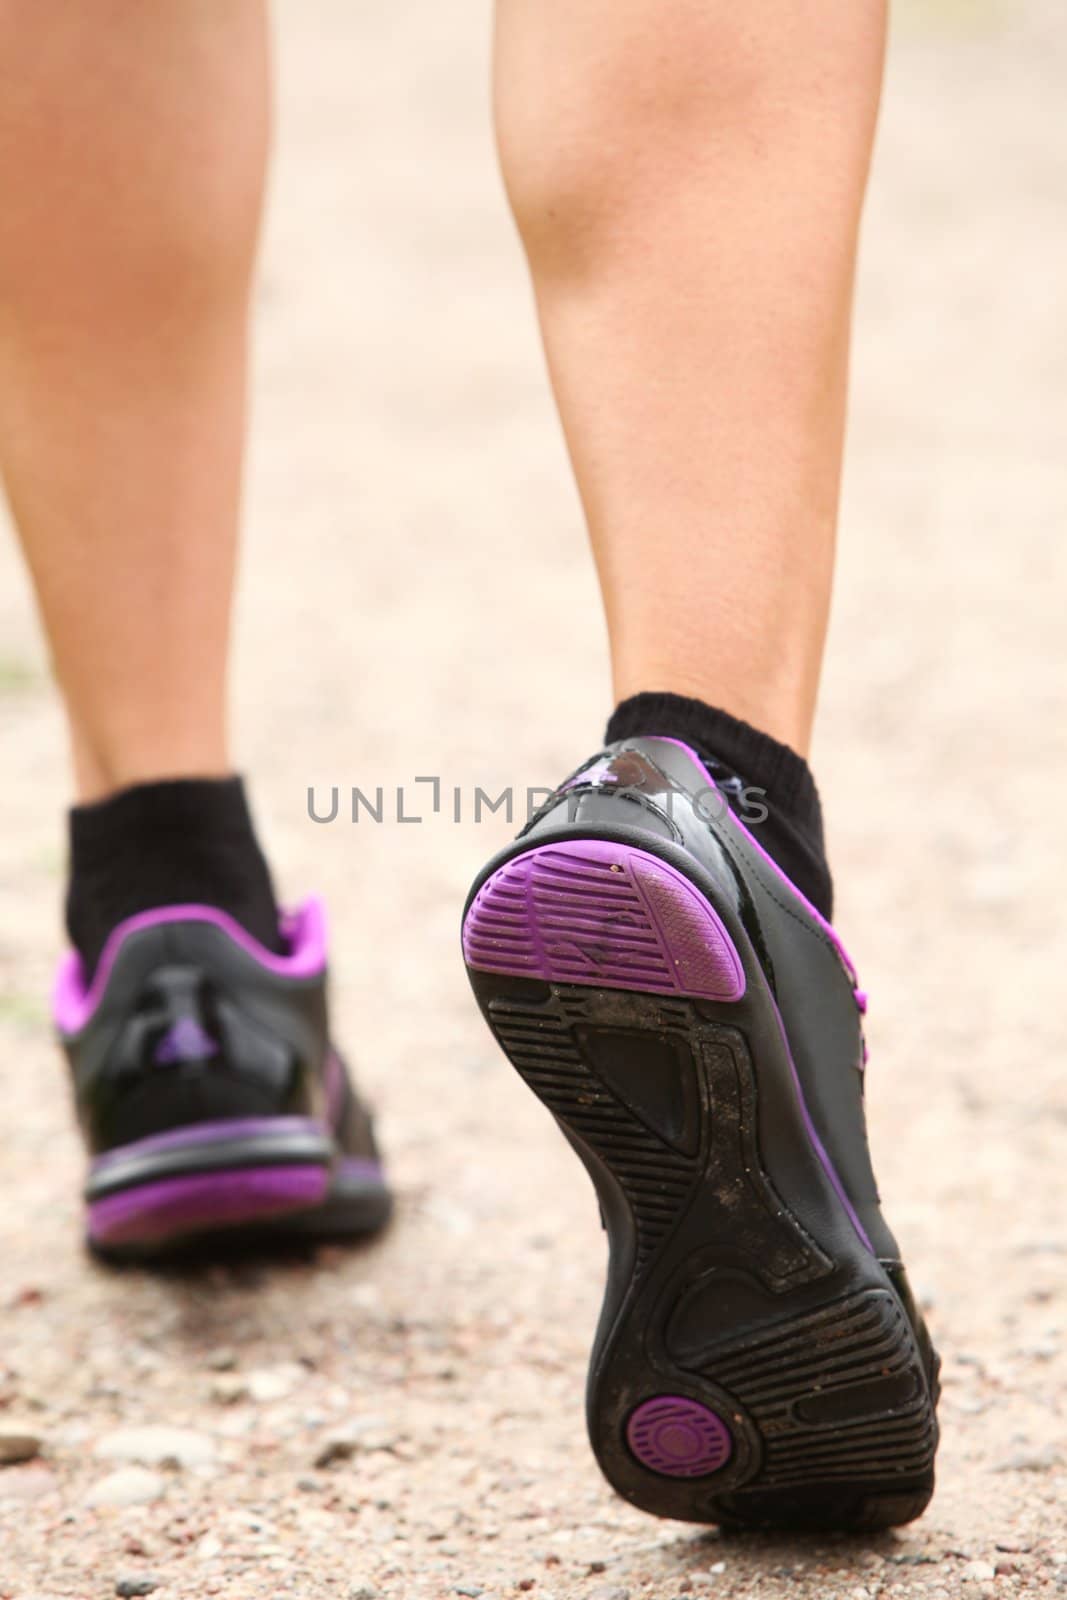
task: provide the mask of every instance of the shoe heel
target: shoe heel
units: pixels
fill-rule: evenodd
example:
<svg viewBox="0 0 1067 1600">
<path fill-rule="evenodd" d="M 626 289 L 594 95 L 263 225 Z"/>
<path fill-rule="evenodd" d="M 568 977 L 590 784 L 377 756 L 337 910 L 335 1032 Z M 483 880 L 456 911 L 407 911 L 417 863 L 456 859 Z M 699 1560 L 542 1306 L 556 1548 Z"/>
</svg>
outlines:
<svg viewBox="0 0 1067 1600">
<path fill-rule="evenodd" d="M 594 1180 L 612 1244 L 608 1290 L 590 1365 L 586 1410 L 591 1443 L 605 1477 L 623 1497 L 652 1514 L 697 1522 L 860 1531 L 893 1526 L 918 1516 L 931 1496 L 937 1433 L 932 1390 L 908 1317 L 877 1261 L 861 1244 L 812 1148 L 769 993 L 750 962 L 750 982 L 737 944 L 708 896 L 669 863 L 628 843 L 585 838 L 536 847 L 503 863 L 478 890 L 464 920 L 463 946 L 472 986 L 487 1021 L 509 1059 L 563 1128 Z M 794 1215 L 763 1161 L 760 1112 L 788 1129 L 793 1177 L 818 1197 L 824 1225 L 813 1231 Z"/>
<path fill-rule="evenodd" d="M 693 884 L 671 865 L 634 847 L 598 838 L 537 847 L 508 861 L 485 882 L 467 912 L 462 935 L 467 966 L 485 972 L 544 979 L 554 982 L 621 988 L 729 1002 L 739 1000 L 746 990 L 742 962 L 717 912 Z"/>
<path fill-rule="evenodd" d="M 100 1255 L 144 1256 L 179 1247 L 204 1234 L 248 1227 L 313 1210 L 324 1202 L 330 1189 L 333 1146 L 326 1128 L 312 1118 L 224 1119 L 186 1126 L 113 1149 L 93 1162 L 86 1188 L 88 1243 Z"/>
</svg>

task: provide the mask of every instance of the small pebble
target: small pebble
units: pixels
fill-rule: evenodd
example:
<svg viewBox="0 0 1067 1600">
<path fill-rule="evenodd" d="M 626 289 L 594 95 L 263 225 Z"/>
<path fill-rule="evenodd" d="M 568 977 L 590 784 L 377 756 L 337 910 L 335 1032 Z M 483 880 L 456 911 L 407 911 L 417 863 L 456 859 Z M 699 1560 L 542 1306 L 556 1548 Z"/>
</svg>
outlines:
<svg viewBox="0 0 1067 1600">
<path fill-rule="evenodd" d="M 238 1374 L 224 1374 L 217 1377 L 211 1385 L 211 1396 L 219 1404 L 232 1405 L 250 1397 L 249 1383 Z"/>
<path fill-rule="evenodd" d="M 300 1380 L 305 1375 L 303 1369 L 294 1364 L 249 1372 L 246 1381 L 247 1391 L 252 1400 L 258 1403 L 269 1403 L 287 1398 L 293 1391 Z"/>
<path fill-rule="evenodd" d="M 1060 1452 L 1053 1447 L 1048 1446 L 1021 1451 L 1008 1458 L 995 1469 L 999 1473 L 1014 1472 L 1044 1473 L 1050 1471 L 1060 1464 L 1061 1458 Z"/>
<path fill-rule="evenodd" d="M 12 1297 L 10 1303 L 12 1309 L 24 1306 L 32 1306 L 40 1304 L 45 1299 L 45 1291 L 36 1285 L 28 1284 L 18 1289 Z"/>
<path fill-rule="evenodd" d="M 41 1438 L 27 1426 L 6 1419 L 0 1426 L 0 1466 L 21 1463 L 34 1459 L 39 1455 L 41 1447 Z"/>
<path fill-rule="evenodd" d="M 991 1581 L 996 1577 L 996 1569 L 992 1563 L 984 1560 L 974 1560 L 967 1563 L 962 1569 L 961 1576 L 962 1581 L 980 1582 Z"/>
<path fill-rule="evenodd" d="M 91 1506 L 125 1507 L 152 1502 L 162 1494 L 165 1486 L 163 1478 L 157 1473 L 137 1465 L 113 1471 L 91 1487 L 86 1502 Z"/>
<path fill-rule="evenodd" d="M 1021 1353 L 1025 1357 L 1035 1360 L 1045 1362 L 1054 1360 L 1062 1353 L 1063 1345 L 1059 1340 L 1052 1337 L 1037 1340 L 1030 1344 L 1023 1347 Z"/>
<path fill-rule="evenodd" d="M 154 1592 L 160 1585 L 160 1580 L 153 1576 L 146 1574 L 142 1575 L 121 1576 L 116 1580 L 115 1589 L 115 1594 L 125 1600 L 134 1600 L 134 1597 L 146 1596 Z"/>
<path fill-rule="evenodd" d="M 158 1425 L 121 1429 L 107 1435 L 97 1443 L 95 1454 L 101 1459 L 135 1462 L 143 1465 L 154 1466 L 175 1464 L 182 1468 L 206 1465 L 215 1459 L 215 1443 L 209 1436 L 188 1429 Z"/>
<path fill-rule="evenodd" d="M 335 1436 L 325 1441 L 314 1458 L 314 1466 L 318 1469 L 323 1469 L 340 1462 L 349 1460 L 359 1448 L 358 1440 L 350 1436 Z"/>
<path fill-rule="evenodd" d="M 347 1461 L 359 1451 L 369 1452 L 393 1449 L 397 1438 L 386 1431 L 384 1419 L 379 1416 L 368 1416 L 361 1418 L 355 1418 L 326 1437 L 320 1446 L 313 1463 L 316 1468 L 323 1468 L 339 1462 Z"/>
</svg>

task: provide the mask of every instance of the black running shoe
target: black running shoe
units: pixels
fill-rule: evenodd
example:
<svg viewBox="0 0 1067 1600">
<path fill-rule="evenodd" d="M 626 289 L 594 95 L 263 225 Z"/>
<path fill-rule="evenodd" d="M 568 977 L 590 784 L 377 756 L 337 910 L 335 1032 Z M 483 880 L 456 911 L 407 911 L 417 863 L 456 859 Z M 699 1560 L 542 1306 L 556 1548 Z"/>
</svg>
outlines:
<svg viewBox="0 0 1067 1600">
<path fill-rule="evenodd" d="M 54 996 L 55 1021 L 72 1070 L 77 1111 L 92 1161 L 85 1190 L 89 1244 L 104 1256 L 141 1258 L 203 1243 L 231 1243 L 255 1237 L 326 1237 L 368 1234 L 384 1225 L 391 1207 L 369 1117 L 356 1096 L 344 1063 L 328 1041 L 325 919 L 320 903 L 312 899 L 282 922 L 285 954 L 269 953 L 224 912 L 203 905 L 173 905 L 136 916 L 117 926 L 88 985 L 78 955 L 69 953 L 59 969 Z"/>
<path fill-rule="evenodd" d="M 640 738 L 613 745 L 582 768 L 475 882 L 464 916 L 463 943 L 470 979 L 488 1024 L 513 1064 L 552 1112 L 592 1175 L 609 1235 L 608 1287 L 592 1353 L 587 1394 L 588 1427 L 599 1466 L 620 1495 L 649 1512 L 678 1519 L 779 1528 L 874 1530 L 908 1522 L 924 1511 L 933 1490 L 938 1363 L 880 1208 L 864 1128 L 863 996 L 839 937 L 778 869 L 731 810 L 694 751 L 672 739 Z"/>
</svg>

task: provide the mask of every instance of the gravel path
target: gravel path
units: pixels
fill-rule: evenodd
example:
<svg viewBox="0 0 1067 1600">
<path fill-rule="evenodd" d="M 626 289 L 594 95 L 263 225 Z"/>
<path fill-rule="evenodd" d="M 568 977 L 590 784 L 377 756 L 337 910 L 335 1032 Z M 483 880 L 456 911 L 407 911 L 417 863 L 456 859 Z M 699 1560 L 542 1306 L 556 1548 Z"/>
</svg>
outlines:
<svg viewBox="0 0 1067 1600">
<path fill-rule="evenodd" d="M 1067 779 L 1062 608 L 1067 576 L 1064 32 L 1058 0 L 902 5 L 866 240 L 842 562 L 816 760 L 829 810 L 843 927 L 875 999 L 870 1020 L 873 1137 L 887 1200 L 946 1358 L 941 1489 L 920 1525 L 867 1543 L 725 1539 L 627 1510 L 601 1484 L 582 1437 L 584 1363 L 600 1293 L 604 1246 L 586 1181 L 541 1108 L 496 1057 L 469 1001 L 457 955 L 458 904 L 473 869 L 510 831 L 502 815 L 472 823 L 473 788 L 552 783 L 595 743 L 607 703 L 603 639 L 577 509 L 544 385 L 521 262 L 498 194 L 486 124 L 484 10 L 413 0 L 402 8 L 307 0 L 281 17 L 282 142 L 265 272 L 238 690 L 243 764 L 256 773 L 259 811 L 288 893 L 319 884 L 332 896 L 338 1020 L 379 1108 L 401 1199 L 396 1227 L 372 1250 L 166 1276 L 103 1272 L 85 1261 L 78 1239 L 80 1157 L 43 1001 L 58 943 L 64 745 L 13 549 L 0 548 L 0 1081 L 5 1195 L 0 1225 L 0 1598 L 111 1596 L 492 1597 L 671 1600 L 678 1596 L 1044 1596 L 1067 1592 L 1067 1090 L 1064 1085 L 1062 788 Z M 415 826 L 309 822 L 307 785 L 407 786 L 412 812 L 436 773 L 446 787 L 442 813 Z M 464 822 L 450 821 L 453 786 L 463 789 Z"/>
</svg>

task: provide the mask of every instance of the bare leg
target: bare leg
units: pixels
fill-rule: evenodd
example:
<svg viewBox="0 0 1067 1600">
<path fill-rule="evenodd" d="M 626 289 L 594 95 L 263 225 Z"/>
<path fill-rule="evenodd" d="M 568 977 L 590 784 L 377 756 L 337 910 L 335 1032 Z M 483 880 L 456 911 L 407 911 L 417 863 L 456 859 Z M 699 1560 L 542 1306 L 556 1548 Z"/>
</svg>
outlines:
<svg viewBox="0 0 1067 1600">
<path fill-rule="evenodd" d="M 880 88 L 885 26 L 885 0 L 803 0 L 747 7 L 716 0 L 666 0 L 652 13 L 643 0 L 499 0 L 496 49 L 497 125 L 504 176 L 530 262 L 553 383 L 589 524 L 606 606 L 618 699 L 642 690 L 671 690 L 717 704 L 804 753 L 810 736 L 830 594 L 840 472 L 854 256 Z"/>
<path fill-rule="evenodd" d="M 70 721 L 80 795 L 85 800 L 145 779 L 227 771 L 225 680 L 244 432 L 247 314 L 268 143 L 268 54 L 263 0 L 48 0 L 0 0 L 0 463 L 35 583 Z"/>
<path fill-rule="evenodd" d="M 263 0 L 0 0 L 0 456 L 70 715 L 81 799 L 71 812 L 67 925 L 72 945 L 56 986 L 55 1019 L 67 1056 L 89 1158 L 87 1232 L 93 1248 L 118 1257 L 225 1239 L 225 1249 L 295 1227 L 356 1236 L 382 1226 L 390 1207 L 369 1122 L 339 1057 L 327 1045 L 324 930 L 315 904 L 281 921 L 239 778 L 227 774 L 225 679 L 245 421 L 246 324 L 268 142 L 268 63 Z"/>
<path fill-rule="evenodd" d="M 863 994 L 836 934 L 817 790 L 806 760 L 831 583 L 855 243 L 879 90 L 884 28 L 883 0 L 498 0 L 498 119 L 503 167 L 532 268 L 550 367 L 599 566 L 620 699 L 599 752 L 477 880 L 463 929 L 472 989 L 500 1045 L 583 1157 L 601 1197 L 611 1264 L 586 1390 L 587 1429 L 602 1471 L 628 1502 L 658 1515 L 788 1530 L 888 1528 L 920 1515 L 933 1490 L 937 1363 L 879 1204 L 864 1125 Z M 878 1414 L 868 1396 L 883 1380 L 890 1325 L 910 1404 Z M 888 1320 L 850 1347 L 853 1327 L 877 1305 Z M 752 788 L 767 803 L 746 828 Z M 776 1400 L 765 1405 L 771 1349 Z"/>
</svg>

